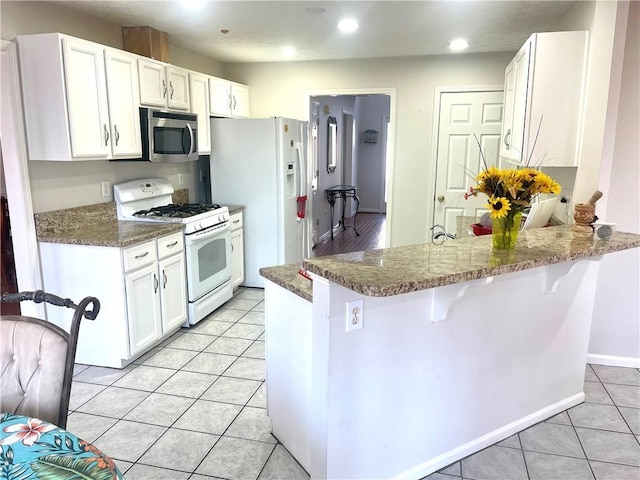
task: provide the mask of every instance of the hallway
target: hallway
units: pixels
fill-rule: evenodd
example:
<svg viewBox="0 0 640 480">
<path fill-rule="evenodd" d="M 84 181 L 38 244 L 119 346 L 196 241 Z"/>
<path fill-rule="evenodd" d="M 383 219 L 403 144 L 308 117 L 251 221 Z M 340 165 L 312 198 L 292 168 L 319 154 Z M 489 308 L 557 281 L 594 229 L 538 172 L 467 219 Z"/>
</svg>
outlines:
<svg viewBox="0 0 640 480">
<path fill-rule="evenodd" d="M 316 257 L 335 254 L 384 248 L 384 244 L 386 223 L 386 215 L 375 213 L 358 213 L 356 219 L 356 226 L 359 236 L 356 235 L 352 227 L 353 223 L 353 218 L 345 218 L 346 230 L 343 230 L 341 226 L 334 229 L 334 241 L 329 237 L 318 244 L 312 251 L 312 257 Z"/>
</svg>

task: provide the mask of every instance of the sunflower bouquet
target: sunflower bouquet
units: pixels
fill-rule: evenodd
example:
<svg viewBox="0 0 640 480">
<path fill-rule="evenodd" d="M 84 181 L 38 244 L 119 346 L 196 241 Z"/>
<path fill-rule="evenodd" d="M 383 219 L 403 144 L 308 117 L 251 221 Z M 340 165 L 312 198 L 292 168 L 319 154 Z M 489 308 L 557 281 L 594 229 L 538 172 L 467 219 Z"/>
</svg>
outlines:
<svg viewBox="0 0 640 480">
<path fill-rule="evenodd" d="M 488 196 L 488 201 L 485 205 L 489 210 L 493 225 L 494 248 L 513 248 L 523 212 L 525 208 L 530 206 L 533 199 L 538 195 L 543 193 L 560 194 L 561 186 L 548 175 L 534 168 L 528 167 L 513 169 L 501 169 L 493 166 L 484 168 L 475 178 L 476 184 L 464 195 L 465 199 L 482 193 Z"/>
</svg>

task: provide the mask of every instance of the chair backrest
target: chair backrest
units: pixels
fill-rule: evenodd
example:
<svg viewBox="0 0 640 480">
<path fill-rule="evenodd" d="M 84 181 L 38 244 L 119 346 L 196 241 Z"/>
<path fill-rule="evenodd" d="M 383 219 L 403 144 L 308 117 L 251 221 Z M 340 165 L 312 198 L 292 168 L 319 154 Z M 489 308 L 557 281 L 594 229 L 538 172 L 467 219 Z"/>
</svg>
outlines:
<svg viewBox="0 0 640 480">
<path fill-rule="evenodd" d="M 2 295 L 3 301 L 22 301 L 29 300 L 38 303 L 44 302 L 75 309 L 69 333 L 56 325 L 40 319 L 16 315 L 0 316 L 0 411 L 14 413 L 39 418 L 64 428 L 66 425 L 80 321 L 84 317 L 91 320 L 95 320 L 100 308 L 100 302 L 94 297 L 86 297 L 77 306 L 69 300 L 41 291 Z M 92 303 L 92 309 L 86 309 Z"/>
</svg>

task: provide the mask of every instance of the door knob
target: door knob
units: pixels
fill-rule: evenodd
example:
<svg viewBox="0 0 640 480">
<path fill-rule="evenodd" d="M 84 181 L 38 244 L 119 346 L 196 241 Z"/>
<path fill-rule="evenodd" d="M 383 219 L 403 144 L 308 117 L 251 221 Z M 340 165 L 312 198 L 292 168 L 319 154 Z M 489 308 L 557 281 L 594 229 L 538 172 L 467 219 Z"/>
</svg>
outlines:
<svg viewBox="0 0 640 480">
<path fill-rule="evenodd" d="M 444 202 L 445 198 L 444 195 L 439 195 L 437 198 L 438 202 Z"/>
</svg>

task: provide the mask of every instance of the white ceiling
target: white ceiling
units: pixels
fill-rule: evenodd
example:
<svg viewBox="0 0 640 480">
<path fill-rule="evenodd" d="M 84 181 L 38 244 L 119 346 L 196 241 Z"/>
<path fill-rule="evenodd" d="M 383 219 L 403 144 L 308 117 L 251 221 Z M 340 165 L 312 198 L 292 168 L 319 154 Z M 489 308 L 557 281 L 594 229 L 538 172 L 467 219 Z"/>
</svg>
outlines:
<svg viewBox="0 0 640 480">
<path fill-rule="evenodd" d="M 76 9 L 122 26 L 150 26 L 168 32 L 171 44 L 225 62 L 256 62 L 281 61 L 280 48 L 289 44 L 297 49 L 295 61 L 449 54 L 448 42 L 456 37 L 465 37 L 470 42 L 468 53 L 485 52 L 516 51 L 531 33 L 553 30 L 555 25 L 576 1 L 454 1 L 291 1 L 208 0 L 201 9 L 187 9 L 180 0 L 168 1 L 57 1 L 69 8 Z M 337 31 L 336 24 L 344 17 L 356 18 L 361 27 L 353 34 L 345 35 Z"/>
</svg>

